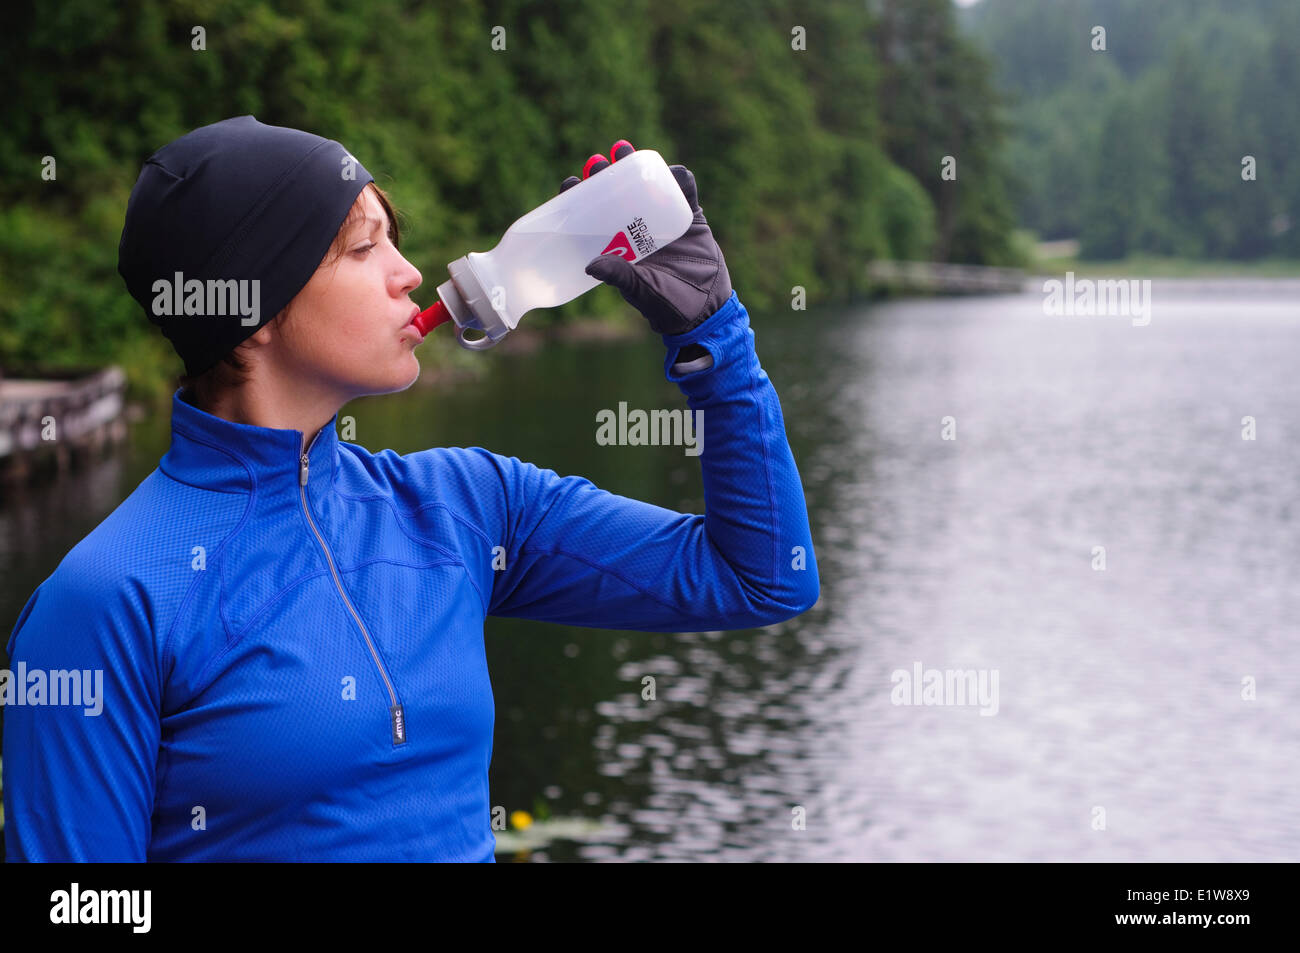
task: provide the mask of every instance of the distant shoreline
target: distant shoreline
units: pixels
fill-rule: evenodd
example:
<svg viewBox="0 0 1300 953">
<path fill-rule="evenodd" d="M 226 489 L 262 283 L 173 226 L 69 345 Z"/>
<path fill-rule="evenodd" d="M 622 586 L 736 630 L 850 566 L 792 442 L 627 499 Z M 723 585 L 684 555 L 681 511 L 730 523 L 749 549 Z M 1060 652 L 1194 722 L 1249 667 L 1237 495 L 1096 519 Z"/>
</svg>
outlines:
<svg viewBox="0 0 1300 953">
<path fill-rule="evenodd" d="M 1272 259 L 1254 261 L 1196 260 L 1150 256 L 1134 256 L 1129 258 L 1112 261 L 1089 261 L 1071 257 L 1040 257 L 1026 268 L 1027 272 L 1037 274 L 1061 274 L 1072 270 L 1077 276 L 1098 277 L 1157 278 L 1300 278 L 1300 260 Z"/>
</svg>

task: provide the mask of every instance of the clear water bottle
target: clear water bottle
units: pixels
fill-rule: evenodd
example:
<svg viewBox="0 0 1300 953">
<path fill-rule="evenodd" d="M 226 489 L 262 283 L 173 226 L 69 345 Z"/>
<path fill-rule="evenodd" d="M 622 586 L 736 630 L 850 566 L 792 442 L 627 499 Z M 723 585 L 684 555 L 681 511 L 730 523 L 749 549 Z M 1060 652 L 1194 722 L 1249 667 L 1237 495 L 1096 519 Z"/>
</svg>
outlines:
<svg viewBox="0 0 1300 953">
<path fill-rule="evenodd" d="M 448 264 L 450 279 L 437 287 L 439 301 L 419 314 L 414 322 L 422 335 L 450 318 L 457 327 L 457 338 L 463 347 L 474 350 L 490 348 L 512 331 L 527 312 L 568 302 L 601 283 L 583 271 L 590 260 L 600 254 L 619 254 L 634 265 L 684 234 L 694 216 L 680 187 L 660 154 L 653 150 L 637 150 L 564 191 L 514 222 L 491 252 L 472 252 Z"/>
</svg>

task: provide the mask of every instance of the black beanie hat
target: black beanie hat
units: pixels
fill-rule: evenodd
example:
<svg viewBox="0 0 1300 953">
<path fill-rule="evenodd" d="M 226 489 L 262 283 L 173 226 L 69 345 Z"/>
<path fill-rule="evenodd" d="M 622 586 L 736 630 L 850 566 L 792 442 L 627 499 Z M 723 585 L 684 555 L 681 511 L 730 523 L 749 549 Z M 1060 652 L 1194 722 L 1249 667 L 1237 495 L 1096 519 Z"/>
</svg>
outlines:
<svg viewBox="0 0 1300 953">
<path fill-rule="evenodd" d="M 319 266 L 359 193 L 374 178 L 337 142 L 295 129 L 265 125 L 249 114 L 200 127 L 162 147 L 146 161 L 129 199 L 119 249 L 118 269 L 130 292 L 173 344 L 191 377 L 207 370 L 281 311 L 309 280 Z"/>
</svg>

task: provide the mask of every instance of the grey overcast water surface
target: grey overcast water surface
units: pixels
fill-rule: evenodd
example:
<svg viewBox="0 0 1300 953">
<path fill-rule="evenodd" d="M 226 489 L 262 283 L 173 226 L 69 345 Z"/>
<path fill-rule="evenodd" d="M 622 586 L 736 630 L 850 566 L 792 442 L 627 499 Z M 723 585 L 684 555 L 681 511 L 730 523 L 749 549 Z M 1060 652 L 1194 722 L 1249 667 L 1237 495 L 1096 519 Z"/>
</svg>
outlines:
<svg viewBox="0 0 1300 953">
<path fill-rule="evenodd" d="M 754 316 L 758 353 L 778 390 L 812 514 L 823 595 L 805 616 L 764 630 L 675 635 L 587 630 L 490 618 L 486 636 L 498 716 L 491 776 L 493 805 L 603 822 L 591 842 L 555 841 L 526 856 L 534 860 L 1300 860 L 1300 663 L 1300 500 L 1300 304 L 1287 284 L 1207 294 L 1178 282 L 1157 282 L 1147 327 L 1123 317 L 1046 317 L 1042 295 L 919 300 Z M 407 452 L 438 445 L 479 445 L 675 509 L 704 511 L 698 460 L 676 447 L 604 447 L 594 441 L 600 409 L 683 407 L 681 395 L 662 378 L 662 346 L 648 337 L 614 344 L 567 344 L 525 354 L 484 353 L 482 379 L 352 403 L 358 444 Z M 34 586 L 153 468 L 168 444 L 166 413 L 133 424 L 130 447 L 95 468 L 10 497 L 0 507 L 0 623 L 6 636 Z M 997 673 L 997 707 L 893 705 L 891 672 L 922 667 Z M 423 348 L 449 347 L 450 334 L 438 330 Z M 654 676 L 657 699 L 642 700 L 644 676 Z M 1256 440 L 1241 439 L 1245 416 L 1255 418 Z M 957 439 L 942 440 L 943 418 L 951 416 Z"/>
</svg>

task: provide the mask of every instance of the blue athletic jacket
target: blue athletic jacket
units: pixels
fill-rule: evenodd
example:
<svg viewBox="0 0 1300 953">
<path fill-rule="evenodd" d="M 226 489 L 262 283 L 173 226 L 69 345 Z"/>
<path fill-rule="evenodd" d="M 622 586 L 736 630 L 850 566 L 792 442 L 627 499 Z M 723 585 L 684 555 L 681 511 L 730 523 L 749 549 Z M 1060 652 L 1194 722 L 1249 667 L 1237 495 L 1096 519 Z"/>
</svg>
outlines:
<svg viewBox="0 0 1300 953">
<path fill-rule="evenodd" d="M 494 859 L 488 778 L 495 714 L 482 634 L 486 615 L 501 615 L 612 629 L 709 631 L 771 624 L 803 612 L 818 599 L 819 584 L 804 498 L 776 394 L 756 357 L 747 313 L 734 293 L 718 312 L 688 334 L 666 337 L 665 373 L 703 413 L 705 516 L 683 514 L 604 492 L 580 477 L 566 476 L 479 448 L 434 448 L 405 455 L 339 442 L 333 420 L 303 449 L 304 433 L 237 424 L 205 413 L 174 394 L 171 447 L 156 470 L 66 557 L 28 600 L 7 643 L 11 672 L 103 671 L 102 713 L 73 705 L 7 704 L 3 752 L 6 856 L 9 861 L 314 861 Z M 681 375 L 671 362 L 679 346 L 699 341 L 713 357 L 713 366 Z"/>
</svg>

